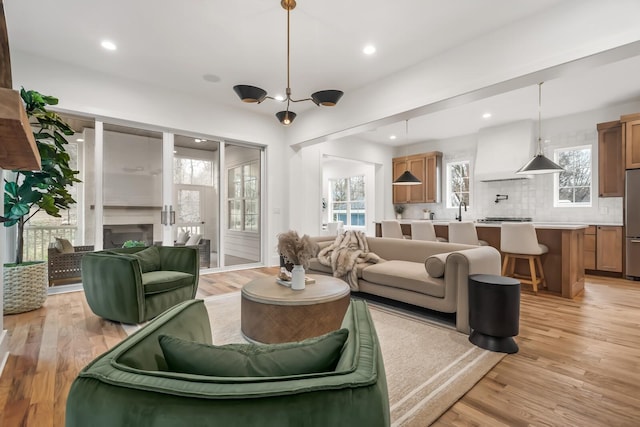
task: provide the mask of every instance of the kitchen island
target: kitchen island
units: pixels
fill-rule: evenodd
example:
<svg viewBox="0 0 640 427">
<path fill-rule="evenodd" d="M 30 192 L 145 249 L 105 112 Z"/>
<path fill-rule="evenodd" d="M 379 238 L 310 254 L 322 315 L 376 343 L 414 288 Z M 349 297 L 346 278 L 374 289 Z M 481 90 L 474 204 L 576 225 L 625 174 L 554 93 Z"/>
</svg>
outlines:
<svg viewBox="0 0 640 427">
<path fill-rule="evenodd" d="M 541 257 L 547 284 L 546 291 L 567 298 L 573 298 L 584 290 L 584 232 L 588 225 L 581 224 L 543 223 L 534 223 L 539 243 L 545 244 L 549 248 L 549 252 Z M 476 222 L 476 228 L 479 239 L 484 240 L 500 251 L 500 238 L 501 224 Z M 437 237 L 448 238 L 448 221 L 433 221 Z M 410 220 L 400 222 L 404 236 L 411 236 Z M 528 272 L 524 263 L 519 263 L 515 272 L 524 273 Z M 381 237 L 381 228 L 380 223 L 376 223 L 376 236 Z"/>
</svg>

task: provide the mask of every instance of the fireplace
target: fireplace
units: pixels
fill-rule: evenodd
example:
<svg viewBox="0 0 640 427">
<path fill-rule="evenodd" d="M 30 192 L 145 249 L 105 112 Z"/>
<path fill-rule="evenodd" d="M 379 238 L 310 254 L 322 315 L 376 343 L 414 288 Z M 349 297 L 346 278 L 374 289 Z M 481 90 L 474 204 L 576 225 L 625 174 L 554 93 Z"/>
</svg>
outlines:
<svg viewBox="0 0 640 427">
<path fill-rule="evenodd" d="M 127 240 L 144 241 L 148 247 L 153 244 L 153 224 L 126 224 L 122 225 L 103 225 L 103 245 L 104 249 L 115 248 L 120 248 Z"/>
</svg>

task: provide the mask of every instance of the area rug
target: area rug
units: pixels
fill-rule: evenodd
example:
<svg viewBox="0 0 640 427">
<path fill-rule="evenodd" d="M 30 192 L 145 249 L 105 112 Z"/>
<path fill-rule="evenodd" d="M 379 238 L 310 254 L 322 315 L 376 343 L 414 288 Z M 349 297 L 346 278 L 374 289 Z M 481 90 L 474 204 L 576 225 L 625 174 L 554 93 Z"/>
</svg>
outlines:
<svg viewBox="0 0 640 427">
<path fill-rule="evenodd" d="M 420 315 L 409 313 L 369 301 L 369 307 L 381 345 L 388 385 L 392 426 L 426 426 L 432 423 L 460 398 L 494 366 L 503 358 L 505 354 L 490 352 L 479 348 L 470 343 L 467 336 L 451 328 L 426 319 Z M 212 326 L 213 342 L 219 344 L 245 342 L 240 331 L 240 292 L 205 298 Z M 132 333 L 137 326 L 125 326 L 126 333 Z"/>
</svg>

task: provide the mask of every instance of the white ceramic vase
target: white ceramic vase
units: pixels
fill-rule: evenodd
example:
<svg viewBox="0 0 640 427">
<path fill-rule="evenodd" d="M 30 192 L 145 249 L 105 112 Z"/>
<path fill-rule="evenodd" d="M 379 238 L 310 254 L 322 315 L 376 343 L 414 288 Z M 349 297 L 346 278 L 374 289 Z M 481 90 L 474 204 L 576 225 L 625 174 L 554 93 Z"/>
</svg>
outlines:
<svg viewBox="0 0 640 427">
<path fill-rule="evenodd" d="M 305 268 L 301 265 L 294 265 L 292 270 L 291 287 L 292 290 L 301 290 L 305 289 Z"/>
</svg>

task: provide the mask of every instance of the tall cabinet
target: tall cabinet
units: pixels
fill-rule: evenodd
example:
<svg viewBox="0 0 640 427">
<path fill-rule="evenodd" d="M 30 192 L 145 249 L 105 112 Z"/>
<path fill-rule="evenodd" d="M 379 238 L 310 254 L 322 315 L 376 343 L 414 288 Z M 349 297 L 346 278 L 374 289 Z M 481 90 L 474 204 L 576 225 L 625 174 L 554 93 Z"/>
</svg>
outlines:
<svg viewBox="0 0 640 427">
<path fill-rule="evenodd" d="M 393 173 L 393 181 L 408 170 L 421 181 L 421 184 L 404 186 L 399 184 L 393 186 L 393 204 L 420 203 L 436 203 L 440 201 L 440 175 L 442 152 L 430 152 L 392 159 Z"/>
<path fill-rule="evenodd" d="M 624 123 L 624 143 L 626 147 L 626 169 L 635 169 L 640 168 L 640 113 L 621 116 L 620 121 Z"/>
<path fill-rule="evenodd" d="M 599 197 L 624 197 L 625 162 L 624 143 L 624 125 L 619 121 L 613 121 L 611 122 L 601 123 L 597 125 L 598 135 L 598 146 L 599 162 L 598 166 L 599 188 Z"/>
</svg>

